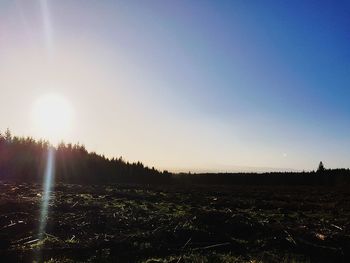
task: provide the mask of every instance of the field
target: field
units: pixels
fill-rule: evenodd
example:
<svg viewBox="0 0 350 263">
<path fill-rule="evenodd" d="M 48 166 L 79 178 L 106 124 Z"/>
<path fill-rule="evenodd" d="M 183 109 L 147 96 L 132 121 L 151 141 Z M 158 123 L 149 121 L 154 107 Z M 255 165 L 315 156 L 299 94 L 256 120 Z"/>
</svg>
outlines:
<svg viewBox="0 0 350 263">
<path fill-rule="evenodd" d="M 43 238 L 39 239 L 38 233 L 42 193 L 41 185 L 0 183 L 0 262 L 32 262 L 36 260 L 51 262 L 289 262 L 350 262 L 350 191 L 346 189 L 319 187 L 198 186 L 153 186 L 121 185 L 105 186 L 57 185 L 52 194 L 46 228 Z"/>
</svg>

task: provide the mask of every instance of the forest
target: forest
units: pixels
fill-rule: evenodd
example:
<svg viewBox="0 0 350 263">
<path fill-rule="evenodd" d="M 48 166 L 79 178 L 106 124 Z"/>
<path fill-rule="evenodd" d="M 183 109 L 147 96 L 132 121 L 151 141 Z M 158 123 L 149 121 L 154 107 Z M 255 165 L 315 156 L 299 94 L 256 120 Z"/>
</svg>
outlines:
<svg viewBox="0 0 350 263">
<path fill-rule="evenodd" d="M 154 168 L 150 168 L 146 166 L 140 161 L 131 163 L 125 160 L 121 157 L 111 159 L 94 152 L 88 152 L 83 145 L 62 142 L 56 147 L 52 146 L 48 141 L 42 140 L 36 140 L 30 137 L 24 137 L 12 136 L 11 131 L 7 129 L 4 133 L 0 134 L 0 180 L 22 182 L 34 182 L 38 183 L 42 182 L 49 150 L 53 151 L 55 162 L 55 182 L 69 183 L 92 184 L 129 183 L 144 184 L 208 184 L 213 185 L 217 184 L 248 185 L 321 185 L 325 186 L 346 185 L 350 184 L 350 169 L 325 169 L 321 161 L 317 171 L 254 173 L 203 173 L 199 174 L 187 173 L 173 173 L 166 171 L 160 171 Z"/>
<path fill-rule="evenodd" d="M 42 182 L 49 150 L 53 151 L 55 167 L 55 178 L 56 182 L 87 184 L 93 183 L 98 184 L 139 182 L 137 183 L 150 183 L 154 182 L 161 183 L 167 181 L 171 175 L 167 171 L 161 172 L 153 168 L 145 167 L 141 162 L 131 163 L 124 161 L 121 157 L 109 159 L 102 155 L 87 151 L 83 145 L 61 143 L 56 147 L 52 146 L 48 141 L 40 140 L 36 140 L 30 137 L 22 137 L 12 136 L 10 130 L 6 130 L 5 134 L 0 134 L 0 180 L 7 180 L 21 182 Z"/>
</svg>

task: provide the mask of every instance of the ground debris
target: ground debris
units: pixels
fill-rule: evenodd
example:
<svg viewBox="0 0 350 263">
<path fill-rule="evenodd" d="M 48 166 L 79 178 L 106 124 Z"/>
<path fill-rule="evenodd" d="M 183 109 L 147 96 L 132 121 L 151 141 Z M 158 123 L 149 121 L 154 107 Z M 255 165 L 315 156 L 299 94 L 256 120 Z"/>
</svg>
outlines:
<svg viewBox="0 0 350 263">
<path fill-rule="evenodd" d="M 232 257 L 248 263 L 251 259 L 257 262 L 330 262 L 350 262 L 350 194 L 345 190 L 333 190 L 311 187 L 280 187 L 190 186 L 142 186 L 138 185 L 90 186 L 60 184 L 55 186 L 45 231 L 39 238 L 38 231 L 40 212 L 42 187 L 38 185 L 19 185 L 9 183 L 1 185 L 0 208 L 0 256 L 13 262 L 31 262 L 33 255 L 39 250 L 43 260 L 83 262 L 141 262 L 155 257 L 160 262 L 200 262 L 209 262 L 214 258 L 223 263 Z M 339 200 L 343 200 L 337 208 L 343 212 L 337 213 L 328 208 Z M 283 261 L 288 254 L 289 261 Z"/>
</svg>

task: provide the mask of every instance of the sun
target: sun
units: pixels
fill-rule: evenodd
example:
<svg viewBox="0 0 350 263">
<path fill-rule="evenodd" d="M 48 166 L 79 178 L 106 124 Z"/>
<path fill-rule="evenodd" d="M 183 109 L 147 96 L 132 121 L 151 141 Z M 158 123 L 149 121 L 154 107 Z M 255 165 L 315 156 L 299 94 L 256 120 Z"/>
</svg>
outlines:
<svg viewBox="0 0 350 263">
<path fill-rule="evenodd" d="M 70 132 L 72 127 L 73 115 L 73 110 L 71 105 L 68 100 L 64 97 L 58 94 L 46 94 L 37 99 L 34 103 L 32 110 L 31 115 L 35 128 L 37 135 L 41 137 L 50 141 L 51 143 L 56 144 L 68 136 Z"/>
</svg>

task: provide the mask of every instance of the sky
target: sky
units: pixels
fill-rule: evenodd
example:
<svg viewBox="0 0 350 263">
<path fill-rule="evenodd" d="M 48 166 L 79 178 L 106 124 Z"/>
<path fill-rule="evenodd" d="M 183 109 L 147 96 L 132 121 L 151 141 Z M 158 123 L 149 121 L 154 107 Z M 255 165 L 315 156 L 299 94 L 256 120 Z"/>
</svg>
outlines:
<svg viewBox="0 0 350 263">
<path fill-rule="evenodd" d="M 72 143 L 81 142 L 89 150 L 111 157 L 121 157 L 130 161 L 140 161 L 149 166 L 172 171 L 221 172 L 244 171 L 314 170 L 322 160 L 327 168 L 350 167 L 350 1 L 252 1 L 178 1 L 12 0 L 0 0 L 0 131 L 10 128 L 15 135 L 50 138 L 46 131 L 38 126 L 32 112 L 38 100 L 50 94 L 64 99 L 63 107 L 70 107 L 70 125 L 58 138 Z"/>
</svg>

